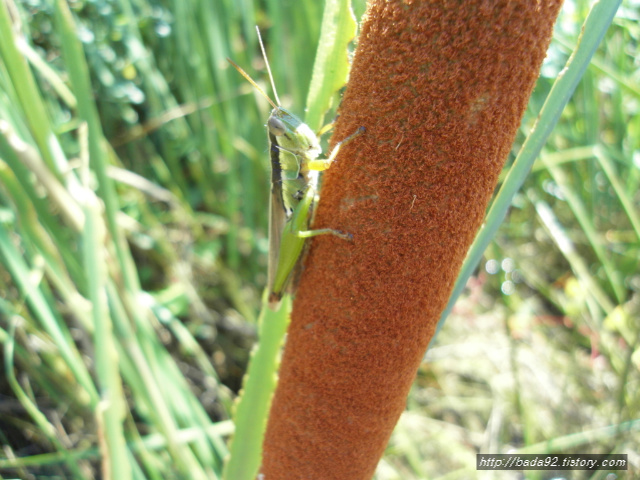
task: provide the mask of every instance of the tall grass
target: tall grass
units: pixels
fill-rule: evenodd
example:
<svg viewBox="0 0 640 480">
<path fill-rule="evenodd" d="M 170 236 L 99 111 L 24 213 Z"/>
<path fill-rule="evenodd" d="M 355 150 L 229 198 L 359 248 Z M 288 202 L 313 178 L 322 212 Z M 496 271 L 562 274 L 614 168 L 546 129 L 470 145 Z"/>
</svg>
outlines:
<svg viewBox="0 0 640 480">
<path fill-rule="evenodd" d="M 264 126 L 269 108 L 225 61 L 230 56 L 260 81 L 265 80 L 253 26 L 260 25 L 282 102 L 301 115 L 310 81 L 323 7 L 319 2 L 129 1 L 86 3 L 46 0 L 15 3 L 9 0 L 0 5 L 0 337 L 3 354 L 0 474 L 10 478 L 219 478 L 232 426 L 229 417 L 254 338 L 266 266 L 267 165 Z M 422 478 L 458 468 L 461 476 L 469 475 L 471 454 L 486 445 L 528 447 L 547 440 L 559 441 L 581 430 L 597 432 L 571 444 L 575 448 L 622 453 L 637 443 L 631 433 L 637 420 L 639 247 L 638 190 L 639 121 L 637 75 L 638 5 L 624 4 L 548 142 L 488 253 L 502 268 L 482 274 L 494 315 L 478 317 L 478 340 L 502 344 L 505 348 L 471 357 L 491 360 L 479 370 L 455 359 L 458 322 L 450 320 L 429 354 L 433 364 L 420 373 L 407 417 L 400 424 L 378 473 L 378 478 Z M 515 150 L 523 143 L 553 82 L 573 48 L 589 5 L 577 1 L 564 14 Z M 416 426 L 444 432 L 446 447 L 462 456 L 440 455 L 436 466 L 430 461 L 441 437 L 436 433 L 426 440 Z M 484 309 L 466 295 L 463 304 L 476 315 Z M 543 353 L 550 362 L 529 365 Z M 566 379 L 567 391 L 558 390 L 558 378 Z M 507 370 L 508 386 L 495 380 Z M 445 342 L 452 346 L 448 356 L 440 357 Z M 545 429 L 535 421 L 545 417 Z M 354 6 L 359 17 L 364 5 Z"/>
</svg>

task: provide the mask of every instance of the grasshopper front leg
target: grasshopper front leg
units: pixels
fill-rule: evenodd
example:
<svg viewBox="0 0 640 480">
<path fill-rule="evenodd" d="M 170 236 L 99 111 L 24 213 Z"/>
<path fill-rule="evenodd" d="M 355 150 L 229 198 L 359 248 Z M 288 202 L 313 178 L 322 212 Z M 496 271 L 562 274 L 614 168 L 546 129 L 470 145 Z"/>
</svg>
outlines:
<svg viewBox="0 0 640 480">
<path fill-rule="evenodd" d="M 328 158 L 324 159 L 315 159 L 307 161 L 307 165 L 310 170 L 322 171 L 327 170 L 335 159 L 341 147 L 355 138 L 365 132 L 365 127 L 361 126 L 356 131 L 346 138 L 337 144 L 332 151 Z"/>
</svg>

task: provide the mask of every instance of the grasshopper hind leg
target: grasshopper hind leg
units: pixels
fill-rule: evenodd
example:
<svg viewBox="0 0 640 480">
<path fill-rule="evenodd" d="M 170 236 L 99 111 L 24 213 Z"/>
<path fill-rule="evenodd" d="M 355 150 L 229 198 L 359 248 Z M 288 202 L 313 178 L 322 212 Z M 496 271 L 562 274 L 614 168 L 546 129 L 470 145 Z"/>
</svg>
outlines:
<svg viewBox="0 0 640 480">
<path fill-rule="evenodd" d="M 294 295 L 297 289 L 304 267 L 304 261 L 308 252 L 309 244 L 305 242 L 301 252 L 295 265 L 292 269 L 286 282 L 283 288 L 269 293 L 269 305 L 272 310 L 278 310 L 281 299 L 284 294 Z M 324 229 L 319 229 L 300 231 L 295 232 L 295 236 L 304 240 L 315 236 L 326 235 L 333 235 L 347 241 L 353 241 L 353 235 L 334 229 L 326 228 Z"/>
</svg>

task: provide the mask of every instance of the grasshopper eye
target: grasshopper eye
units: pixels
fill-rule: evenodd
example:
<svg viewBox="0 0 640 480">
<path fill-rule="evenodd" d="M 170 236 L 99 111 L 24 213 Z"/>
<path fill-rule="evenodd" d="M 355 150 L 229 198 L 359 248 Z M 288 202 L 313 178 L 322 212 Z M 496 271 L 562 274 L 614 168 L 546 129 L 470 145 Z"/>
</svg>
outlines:
<svg viewBox="0 0 640 480">
<path fill-rule="evenodd" d="M 286 127 L 284 123 L 276 117 L 272 116 L 268 120 L 267 125 L 270 133 L 276 136 L 283 136 L 286 132 Z"/>
</svg>

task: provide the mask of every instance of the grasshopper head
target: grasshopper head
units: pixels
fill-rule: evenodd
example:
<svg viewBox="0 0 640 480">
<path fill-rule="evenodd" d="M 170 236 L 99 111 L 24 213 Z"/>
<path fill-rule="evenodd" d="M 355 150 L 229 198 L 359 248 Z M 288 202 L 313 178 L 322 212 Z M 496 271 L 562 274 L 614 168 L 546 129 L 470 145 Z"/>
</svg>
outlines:
<svg viewBox="0 0 640 480">
<path fill-rule="evenodd" d="M 306 161 L 314 159 L 322 152 L 317 138 L 313 131 L 297 117 L 280 106 L 280 102 L 276 94 L 277 103 L 272 100 L 262 89 L 245 71 L 229 58 L 227 59 L 233 67 L 254 86 L 259 93 L 274 107 L 268 120 L 267 125 L 270 137 L 282 151 L 288 152 L 294 156 L 298 165 L 297 169 L 300 171 L 306 171 Z M 275 93 L 275 87 L 268 63 L 266 62 L 267 67 L 269 71 L 269 76 Z"/>
<path fill-rule="evenodd" d="M 276 137 L 278 146 L 283 150 L 303 158 L 303 160 L 314 159 L 321 153 L 321 150 L 318 139 L 311 129 L 296 116 L 281 107 L 278 107 L 273 109 L 267 123 L 267 127 L 270 134 Z"/>
</svg>

